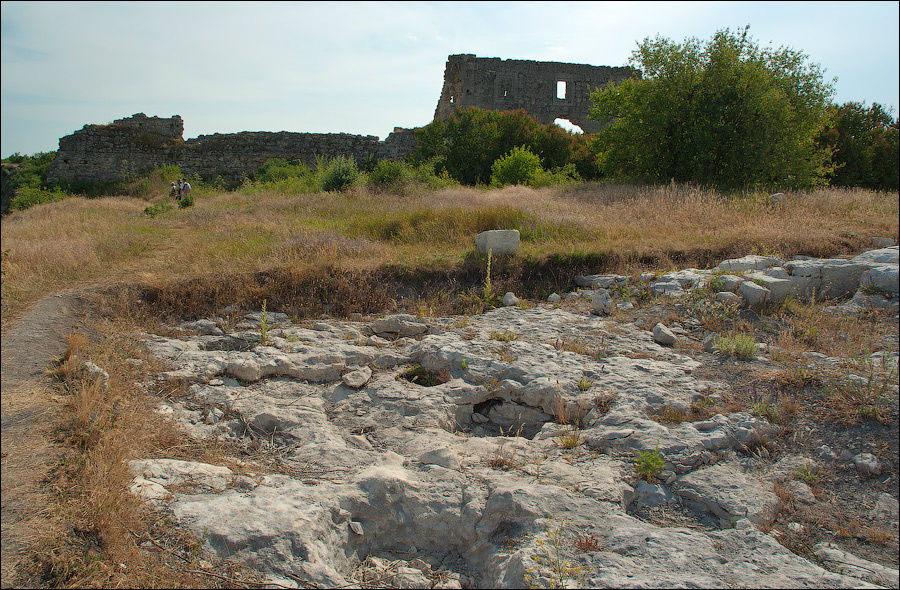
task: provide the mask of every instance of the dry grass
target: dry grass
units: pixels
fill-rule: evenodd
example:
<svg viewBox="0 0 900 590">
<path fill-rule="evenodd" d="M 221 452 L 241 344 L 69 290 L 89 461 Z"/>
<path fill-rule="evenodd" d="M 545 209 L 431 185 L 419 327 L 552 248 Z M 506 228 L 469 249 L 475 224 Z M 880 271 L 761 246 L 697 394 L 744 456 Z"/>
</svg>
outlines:
<svg viewBox="0 0 900 590">
<path fill-rule="evenodd" d="M 594 396 L 593 401 L 596 408 L 601 415 L 608 413 L 612 405 L 618 397 L 617 393 L 602 392 Z"/>
<path fill-rule="evenodd" d="M 493 455 L 487 458 L 485 462 L 491 468 L 504 471 L 512 470 L 518 468 L 521 464 L 521 460 L 517 459 L 515 449 L 512 450 L 504 449 L 504 444 L 502 441 L 497 447 Z"/>
<path fill-rule="evenodd" d="M 834 313 L 826 310 L 824 305 L 810 301 L 806 302 L 789 299 L 784 302 L 774 315 L 787 326 L 777 336 L 777 345 L 788 353 L 796 354 L 811 350 L 835 357 L 851 358 L 870 354 L 884 348 L 884 324 L 893 315 L 885 310 L 870 310 L 854 313 Z"/>
<path fill-rule="evenodd" d="M 831 255 L 863 248 L 870 236 L 898 236 L 898 194 L 832 189 L 789 195 L 786 208 L 768 209 L 762 200 L 726 198 L 714 192 L 685 186 L 641 187 L 589 183 L 574 187 L 481 189 L 453 188 L 422 194 L 373 194 L 361 189 L 342 194 L 288 196 L 271 193 L 249 195 L 225 193 L 198 199 L 196 206 L 149 218 L 141 213 L 147 201 L 134 198 L 73 199 L 41 205 L 3 217 L 2 308 L 3 325 L 44 293 L 101 282 L 125 282 L 161 286 L 177 278 L 197 278 L 225 273 L 265 271 L 275 268 L 307 269 L 333 265 L 343 269 L 372 269 L 389 263 L 417 266 L 456 264 L 471 247 L 472 236 L 483 229 L 517 227 L 523 234 L 522 254 L 539 258 L 593 252 L 618 267 L 644 260 L 676 264 L 689 260 L 702 263 L 764 247 L 785 254 Z"/>
<path fill-rule="evenodd" d="M 132 476 L 126 464 L 131 459 L 169 455 L 184 442 L 172 424 L 150 410 L 153 406 L 137 385 L 145 371 L 156 373 L 163 368 L 136 345 L 132 326 L 126 321 L 101 321 L 88 327 L 100 336 L 93 342 L 81 334 L 70 335 L 68 348 L 54 373 L 67 400 L 68 423 L 58 434 L 67 449 L 48 486 L 55 491 L 47 509 L 55 522 L 33 548 L 33 572 L 52 587 L 154 587 L 162 584 L 173 587 L 204 587 L 228 585 L 256 585 L 254 574 L 204 554 L 197 538 L 152 514 L 129 490 Z M 109 371 L 108 383 L 87 376 L 81 367 L 87 359 Z M 126 359 L 142 359 L 140 366 Z M 149 541 L 153 547 L 149 549 L 140 545 Z"/>
<path fill-rule="evenodd" d="M 594 343 L 583 337 L 569 338 L 558 338 L 553 341 L 553 346 L 558 350 L 571 352 L 589 357 L 598 360 L 608 357 L 606 337 L 602 334 L 597 337 L 599 341 Z"/>
</svg>

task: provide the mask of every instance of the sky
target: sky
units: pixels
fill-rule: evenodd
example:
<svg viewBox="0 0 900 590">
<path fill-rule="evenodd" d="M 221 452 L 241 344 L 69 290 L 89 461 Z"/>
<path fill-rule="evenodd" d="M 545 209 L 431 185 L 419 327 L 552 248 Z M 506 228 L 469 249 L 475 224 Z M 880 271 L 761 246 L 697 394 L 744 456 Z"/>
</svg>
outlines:
<svg viewBox="0 0 900 590">
<path fill-rule="evenodd" d="M 835 102 L 858 101 L 900 107 L 898 80 L 900 48 L 898 2 L 465 2 L 287 3 L 224 2 L 168 3 L 2 2 L 0 25 L 0 149 L 2 156 L 57 150 L 59 138 L 89 124 L 103 124 L 141 111 L 149 116 L 183 116 L 185 139 L 216 132 L 263 131 L 346 132 L 385 137 L 395 126 L 414 127 L 431 122 L 442 86 L 444 67 L 449 54 L 624 66 L 639 41 L 658 34 L 678 42 L 692 36 L 706 41 L 718 30 L 750 25 L 750 34 L 762 45 L 791 46 L 825 68 L 826 79 L 836 78 Z"/>
</svg>

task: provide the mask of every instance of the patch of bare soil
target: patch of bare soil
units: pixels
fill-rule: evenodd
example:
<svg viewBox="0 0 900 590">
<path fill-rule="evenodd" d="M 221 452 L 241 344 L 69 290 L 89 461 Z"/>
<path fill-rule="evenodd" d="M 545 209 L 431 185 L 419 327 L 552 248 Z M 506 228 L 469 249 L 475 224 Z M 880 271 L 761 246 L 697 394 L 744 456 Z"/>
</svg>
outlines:
<svg viewBox="0 0 900 590">
<path fill-rule="evenodd" d="M 60 424 L 62 401 L 54 392 L 47 372 L 52 362 L 59 358 L 66 346 L 66 337 L 76 326 L 84 303 L 78 295 L 69 293 L 47 297 L 32 306 L 2 337 L 2 409 L 0 425 L 0 439 L 2 443 L 2 499 L 0 512 L 2 525 L 2 575 L 0 581 L 3 587 L 36 584 L 36 580 L 21 579 L 19 567 L 31 542 L 52 524 L 44 510 L 49 493 L 45 486 L 50 470 L 58 461 L 62 450 L 53 441 L 53 434 Z"/>
</svg>

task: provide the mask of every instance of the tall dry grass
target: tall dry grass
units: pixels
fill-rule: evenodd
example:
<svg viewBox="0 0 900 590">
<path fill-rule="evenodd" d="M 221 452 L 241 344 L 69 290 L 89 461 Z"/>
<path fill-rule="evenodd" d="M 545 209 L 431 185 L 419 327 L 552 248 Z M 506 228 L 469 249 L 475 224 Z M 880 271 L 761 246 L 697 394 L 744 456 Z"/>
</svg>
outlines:
<svg viewBox="0 0 900 590">
<path fill-rule="evenodd" d="M 211 461 L 210 452 L 185 451 L 185 437 L 168 421 L 152 410 L 161 398 L 143 391 L 144 372 L 154 374 L 165 368 L 142 348 L 134 331 L 149 326 L 135 324 L 129 319 L 107 320 L 93 319 L 86 326 L 95 336 L 90 340 L 81 333 L 70 336 L 68 349 L 54 372 L 65 401 L 68 419 L 58 434 L 65 447 L 63 458 L 53 472 L 47 488 L 55 490 L 43 510 L 52 516 L 52 521 L 32 548 L 31 574 L 50 587 L 259 587 L 258 575 L 204 553 L 201 542 L 189 531 L 174 527 L 159 514 L 151 511 L 129 489 L 133 476 L 128 468 L 128 460 L 162 456 Z M 89 377 L 81 367 L 87 359 L 109 371 L 106 382 Z"/>
<path fill-rule="evenodd" d="M 122 281 L 156 285 L 179 279 L 232 272 L 252 272 L 276 268 L 307 269 L 331 266 L 363 270 L 390 264 L 413 266 L 457 264 L 472 248 L 474 234 L 487 228 L 515 228 L 523 232 L 522 254 L 539 259 L 553 255 L 596 254 L 677 263 L 703 252 L 709 256 L 739 255 L 754 251 L 825 256 L 862 250 L 873 236 L 898 237 L 898 194 L 858 190 L 827 189 L 789 194 L 783 206 L 772 206 L 759 196 L 727 197 L 709 190 L 679 185 L 652 187 L 590 183 L 576 186 L 533 189 L 519 186 L 490 190 L 460 187 L 408 194 L 374 194 L 359 186 L 345 193 L 301 195 L 223 193 L 198 199 L 196 206 L 150 218 L 142 214 L 147 201 L 122 197 L 87 200 L 78 198 L 38 206 L 6 216 L 2 222 L 2 326 L 42 295 L 67 288 Z"/>
</svg>

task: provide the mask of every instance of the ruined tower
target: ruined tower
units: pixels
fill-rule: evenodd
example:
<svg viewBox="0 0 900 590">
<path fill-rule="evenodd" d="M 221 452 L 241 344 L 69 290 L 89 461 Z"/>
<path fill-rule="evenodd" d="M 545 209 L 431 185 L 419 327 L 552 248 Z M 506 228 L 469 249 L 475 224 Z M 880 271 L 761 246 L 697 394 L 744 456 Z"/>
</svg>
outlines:
<svg viewBox="0 0 900 590">
<path fill-rule="evenodd" d="M 475 107 L 492 110 L 505 110 L 524 109 L 543 124 L 553 123 L 556 118 L 567 119 L 589 133 L 599 131 L 601 123 L 587 119 L 590 106 L 589 95 L 594 89 L 631 77 L 641 76 L 638 71 L 628 67 L 613 67 L 553 62 L 491 58 L 479 58 L 471 54 L 449 55 L 445 69 L 444 84 L 435 113 L 435 119 L 444 118 L 460 108 Z"/>
</svg>

